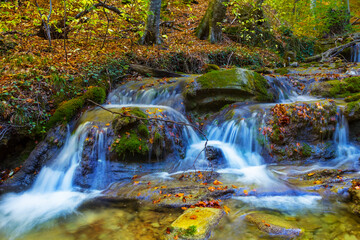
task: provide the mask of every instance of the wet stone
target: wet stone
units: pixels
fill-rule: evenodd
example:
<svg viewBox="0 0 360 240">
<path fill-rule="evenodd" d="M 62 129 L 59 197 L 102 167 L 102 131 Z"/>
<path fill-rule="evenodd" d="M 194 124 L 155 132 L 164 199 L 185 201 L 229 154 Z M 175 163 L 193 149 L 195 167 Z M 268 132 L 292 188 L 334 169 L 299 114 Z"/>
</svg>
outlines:
<svg viewBox="0 0 360 240">
<path fill-rule="evenodd" d="M 291 223 L 287 221 L 282 217 L 277 216 L 263 213 L 251 213 L 247 215 L 246 214 L 245 219 L 249 222 L 255 224 L 260 230 L 269 234 L 270 235 L 281 236 L 290 237 L 294 237 L 298 236 L 302 234 L 303 230 Z"/>
<path fill-rule="evenodd" d="M 218 223 L 223 216 L 224 215 L 224 211 L 220 209 L 214 208 L 200 208 L 192 208 L 188 209 L 179 217 L 174 221 L 168 229 L 171 231 L 170 234 L 166 234 L 165 239 L 169 240 L 178 237 L 178 239 L 206 239 L 210 236 L 211 232 Z"/>
</svg>

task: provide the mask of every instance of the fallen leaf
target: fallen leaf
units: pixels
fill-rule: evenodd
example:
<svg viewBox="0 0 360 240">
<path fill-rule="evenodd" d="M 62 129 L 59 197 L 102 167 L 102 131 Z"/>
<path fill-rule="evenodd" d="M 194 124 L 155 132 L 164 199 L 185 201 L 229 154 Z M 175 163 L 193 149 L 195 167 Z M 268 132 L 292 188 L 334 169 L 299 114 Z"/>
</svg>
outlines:
<svg viewBox="0 0 360 240">
<path fill-rule="evenodd" d="M 223 183 L 217 180 L 216 180 L 212 183 L 215 185 L 222 185 Z"/>
<path fill-rule="evenodd" d="M 192 215 L 191 214 L 190 219 L 194 219 L 193 220 L 197 219 L 197 215 Z"/>
</svg>

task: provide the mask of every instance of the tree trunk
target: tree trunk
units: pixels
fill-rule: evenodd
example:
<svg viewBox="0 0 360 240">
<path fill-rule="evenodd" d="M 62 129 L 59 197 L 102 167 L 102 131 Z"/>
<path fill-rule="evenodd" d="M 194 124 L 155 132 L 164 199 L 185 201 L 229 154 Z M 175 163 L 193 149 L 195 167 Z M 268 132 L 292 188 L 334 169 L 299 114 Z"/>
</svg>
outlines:
<svg viewBox="0 0 360 240">
<path fill-rule="evenodd" d="M 199 39 L 204 40 L 208 39 L 211 43 L 215 43 L 223 41 L 222 40 L 222 29 L 221 24 L 224 18 L 225 18 L 226 10 L 227 6 L 225 5 L 230 0 L 210 0 L 210 2 L 206 12 L 196 31 L 196 35 Z"/>
<path fill-rule="evenodd" d="M 160 18 L 161 4 L 161 0 L 151 0 L 150 4 L 149 9 L 150 14 L 148 14 L 147 19 L 147 21 L 144 34 L 143 35 L 139 40 L 139 44 L 144 45 L 161 44 L 160 31 Z"/>
</svg>

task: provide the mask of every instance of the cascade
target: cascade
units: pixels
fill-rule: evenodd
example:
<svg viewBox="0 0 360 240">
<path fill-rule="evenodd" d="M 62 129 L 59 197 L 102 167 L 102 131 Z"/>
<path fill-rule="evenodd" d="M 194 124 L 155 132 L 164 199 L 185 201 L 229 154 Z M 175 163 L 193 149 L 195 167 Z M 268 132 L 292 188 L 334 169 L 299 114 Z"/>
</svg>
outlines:
<svg viewBox="0 0 360 240">
<path fill-rule="evenodd" d="M 345 116 L 340 112 L 339 115 L 334 136 L 334 141 L 337 146 L 337 158 L 339 163 L 337 164 L 342 164 L 343 162 L 350 161 L 357 161 L 359 154 L 360 156 L 360 151 L 352 144 L 350 143 L 349 138 L 349 128 L 348 123 Z"/>
<path fill-rule="evenodd" d="M 2 220 L 0 223 L 0 232 L 5 231 L 10 239 L 15 238 L 37 225 L 48 221 L 54 218 L 66 215 L 71 213 L 86 200 L 92 198 L 97 195 L 97 191 L 87 192 L 78 192 L 73 184 L 73 178 L 76 168 L 80 162 L 83 149 L 83 145 L 87 135 L 87 132 L 92 125 L 89 123 L 85 123 L 77 128 L 76 132 L 70 136 L 69 129 L 65 145 L 57 157 L 48 165 L 43 167 L 37 177 L 33 185 L 29 190 L 19 194 L 10 194 L 4 197 L 0 203 L 0 216 Z"/>
<path fill-rule="evenodd" d="M 351 61 L 354 62 L 360 62 L 360 43 L 358 43 L 352 47 L 351 52 Z"/>
</svg>

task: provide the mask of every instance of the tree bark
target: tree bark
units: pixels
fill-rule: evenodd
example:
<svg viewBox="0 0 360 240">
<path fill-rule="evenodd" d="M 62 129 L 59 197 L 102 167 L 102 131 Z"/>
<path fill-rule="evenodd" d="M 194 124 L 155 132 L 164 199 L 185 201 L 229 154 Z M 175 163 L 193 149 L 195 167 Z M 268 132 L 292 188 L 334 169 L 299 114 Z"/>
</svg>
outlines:
<svg viewBox="0 0 360 240">
<path fill-rule="evenodd" d="M 225 17 L 227 7 L 226 4 L 230 0 L 210 0 L 210 2 L 206 12 L 195 33 L 198 38 L 202 40 L 204 40 L 208 39 L 211 43 L 215 43 L 223 41 L 222 40 L 222 29 L 221 25 L 223 20 Z"/>
<path fill-rule="evenodd" d="M 144 34 L 143 35 L 139 40 L 139 44 L 144 45 L 161 44 L 160 31 L 160 18 L 161 4 L 161 0 L 151 0 L 149 8 L 149 12 L 150 12 L 147 17 L 147 21 Z"/>
</svg>

